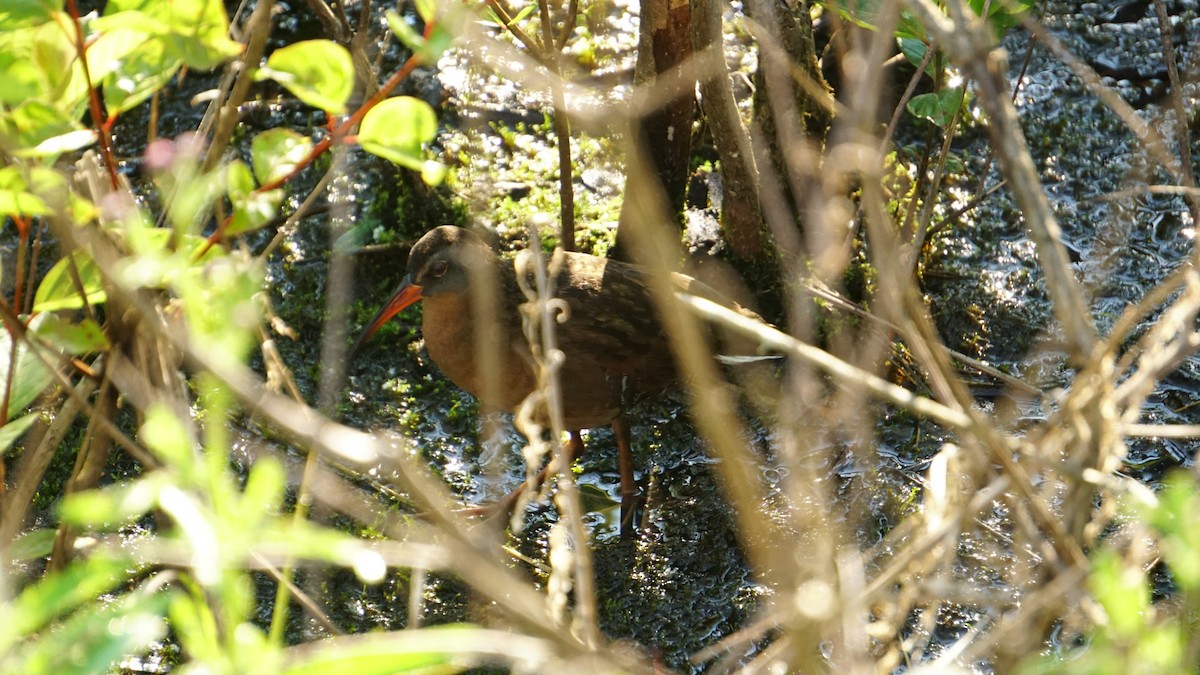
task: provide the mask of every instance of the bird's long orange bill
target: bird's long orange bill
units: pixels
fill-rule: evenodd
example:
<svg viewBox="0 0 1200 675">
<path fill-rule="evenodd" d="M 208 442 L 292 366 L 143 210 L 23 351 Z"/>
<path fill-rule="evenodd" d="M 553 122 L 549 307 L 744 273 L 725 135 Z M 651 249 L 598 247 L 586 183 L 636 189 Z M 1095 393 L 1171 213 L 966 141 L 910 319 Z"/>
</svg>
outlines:
<svg viewBox="0 0 1200 675">
<path fill-rule="evenodd" d="M 350 351 L 351 358 L 358 353 L 364 344 L 388 321 L 397 314 L 422 299 L 422 287 L 412 283 L 410 278 L 406 276 L 389 301 L 377 314 L 361 335 Z"/>
</svg>

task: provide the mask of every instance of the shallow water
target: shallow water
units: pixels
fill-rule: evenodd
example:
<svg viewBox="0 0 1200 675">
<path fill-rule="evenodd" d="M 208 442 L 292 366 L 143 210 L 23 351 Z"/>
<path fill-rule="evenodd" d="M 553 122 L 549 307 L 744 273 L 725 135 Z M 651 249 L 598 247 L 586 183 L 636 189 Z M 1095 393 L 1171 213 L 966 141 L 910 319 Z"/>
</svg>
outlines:
<svg viewBox="0 0 1200 675">
<path fill-rule="evenodd" d="M 740 629 L 773 594 L 755 580 L 739 546 L 734 519 L 713 473 L 713 460 L 691 426 L 681 394 L 644 406 L 635 413 L 632 431 L 640 475 L 649 485 L 645 524 L 636 543 L 614 536 L 618 483 L 612 432 L 591 430 L 578 477 L 590 504 L 602 627 L 613 638 L 627 637 L 660 653 L 668 666 L 688 671 L 687 656 Z M 1016 100 L 1034 156 L 1076 262 L 1076 271 L 1090 288 L 1094 320 L 1104 332 L 1126 307 L 1188 258 L 1195 234 L 1181 198 L 1146 194 L 1109 201 L 1103 197 L 1138 184 L 1160 180 L 1124 127 L 1061 64 L 1037 47 Z M 1012 202 L 1002 189 L 937 232 L 921 270 L 922 285 L 946 344 L 1048 388 L 1068 381 L 1059 356 L 1043 347 L 1050 310 L 1033 251 Z M 515 487 L 524 473 L 518 450 L 523 440 L 501 416 L 487 445 L 477 404 L 442 378 L 419 343 L 419 310 L 411 310 L 392 322 L 347 369 L 347 388 L 337 413 L 357 428 L 401 430 L 415 439 L 422 455 L 466 505 L 488 504 Z M 452 55 L 413 82 L 413 90 L 444 92 L 449 109 L 438 148 L 450 159 L 465 156 L 452 185 L 478 223 L 498 229 L 503 240 L 513 241 L 524 227 L 508 217 L 531 206 L 557 214 L 557 194 L 539 187 L 557 173 L 556 154 L 544 138 L 544 94 L 514 86 Z M 875 420 L 875 446 L 865 448 L 838 437 L 810 449 L 805 459 L 837 500 L 832 520 L 847 523 L 863 548 L 879 544 L 901 516 L 914 509 L 928 460 L 948 438 L 939 428 L 884 409 Z M 300 339 L 278 341 L 303 393 L 311 402 L 317 394 L 330 240 L 328 223 L 312 217 L 291 234 L 270 268 L 272 303 Z M 987 616 L 988 594 L 1007 602 L 1010 591 L 996 571 L 1013 562 L 1002 538 L 1007 514 L 997 507 L 962 540 L 959 577 L 982 590 L 977 607 L 943 604 L 931 624 L 912 617 L 911 632 L 931 631 L 931 649 L 945 648 Z M 1154 15 L 1124 25 L 1098 22 L 1107 5 L 1051 2 L 1046 25 L 1075 52 L 1104 63 L 1134 58 L 1123 65 L 1153 75 L 1162 59 Z M 397 240 L 410 241 L 433 222 L 422 219 L 437 209 L 391 195 L 397 173 L 379 160 L 354 152 L 336 192 L 359 221 L 387 230 L 404 218 Z M 622 181 L 612 138 L 577 141 L 577 190 L 587 245 L 602 253 L 615 222 Z M 349 574 L 334 574 L 327 586 L 335 620 L 352 631 L 402 627 L 408 609 L 407 572 L 396 571 L 380 586 L 365 587 Z M 1149 400 L 1144 421 L 1199 424 L 1200 363 L 1193 356 L 1158 388 Z M 611 96 L 626 94 L 633 23 L 626 4 L 616 3 L 595 28 L 614 37 L 596 42 L 594 77 L 612 80 Z M 350 334 L 371 315 L 402 274 L 403 249 L 359 257 Z M 1171 467 L 1189 466 L 1200 441 L 1132 440 L 1125 472 L 1153 484 Z M 427 624 L 472 619 L 471 593 L 454 579 L 429 575 L 423 592 Z M 751 423 L 761 471 L 771 489 L 761 515 L 770 522 L 785 508 L 786 471 L 773 461 L 778 441 L 767 422 Z M 967 128 L 955 148 L 968 170 L 946 212 L 965 202 L 981 178 L 988 186 L 998 180 L 995 168 L 982 177 L 988 141 L 983 128 Z M 1169 132 L 1171 113 L 1153 101 L 1164 86 L 1160 77 L 1109 81 L 1157 127 Z M 193 76 L 164 114 L 159 133 L 168 137 L 196 128 L 199 114 L 184 102 L 213 82 Z M 546 558 L 546 532 L 555 512 L 543 504 L 532 508 L 525 531 L 510 542 L 537 561 Z M 284 125 L 310 129 L 321 121 L 286 106 L 260 106 L 251 117 L 262 128 Z M 132 115 L 116 131 L 127 156 L 136 156 L 141 123 Z M 1015 32 L 1005 40 L 1013 74 L 1025 58 L 1028 40 Z M 1198 30 L 1194 3 L 1180 3 L 1179 35 Z M 1036 401 L 1022 404 L 1011 425 L 1046 415 Z M 731 36 L 730 57 L 748 60 Z M 399 61 L 394 44 L 386 53 L 385 64 Z M 297 620 L 293 636 L 314 630 Z M 995 401 L 981 397 L 980 407 L 993 412 Z M 498 200 L 496 185 L 509 187 Z M 533 582 L 546 581 L 530 568 Z"/>
</svg>

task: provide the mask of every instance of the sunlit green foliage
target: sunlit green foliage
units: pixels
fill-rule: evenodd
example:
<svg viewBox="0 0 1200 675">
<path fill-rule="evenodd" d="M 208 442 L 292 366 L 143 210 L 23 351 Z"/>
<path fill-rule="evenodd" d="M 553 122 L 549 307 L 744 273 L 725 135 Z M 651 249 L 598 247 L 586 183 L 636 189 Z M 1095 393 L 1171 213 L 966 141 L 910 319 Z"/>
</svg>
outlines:
<svg viewBox="0 0 1200 675">
<path fill-rule="evenodd" d="M 103 313 L 120 301 L 121 312 L 160 311 L 194 350 L 219 368 L 243 368 L 261 339 L 265 308 L 264 262 L 219 240 L 257 230 L 277 216 L 287 182 L 320 152 L 311 138 L 286 129 L 270 129 L 252 138 L 248 158 L 207 166 L 200 135 L 155 141 L 147 152 L 146 171 L 164 198 L 162 219 L 134 199 L 112 165 L 96 161 L 97 173 L 66 174 L 56 158 L 101 141 L 115 117 L 145 102 L 183 72 L 216 69 L 242 54 L 221 0 L 111 0 L 101 14 L 74 18 L 63 4 L 46 0 L 14 0 L 0 7 L 0 151 L 11 162 L 0 169 L 0 216 L 13 219 L 24 238 L 32 219 L 43 217 L 90 246 L 64 251 L 31 293 L 32 316 L 20 315 L 19 297 L 8 307 L 0 337 L 0 371 L 7 407 L 0 422 L 0 451 L 4 452 L 41 417 L 28 406 L 64 381 L 63 358 L 103 354 L 101 365 L 129 346 L 110 337 Z M 223 382 L 202 372 L 191 383 L 197 397 L 192 419 L 164 403 L 145 408 L 134 438 L 153 455 L 141 476 L 66 496 L 53 526 L 27 532 L 2 551 L 0 671 L 27 673 L 104 672 L 170 634 L 194 668 L 213 673 L 282 672 L 343 672 L 352 664 L 387 662 L 389 671 L 446 664 L 453 649 L 373 649 L 374 653 L 321 651 L 287 660 L 280 644 L 257 625 L 251 569 L 310 561 L 352 569 L 364 583 L 379 582 L 387 568 L 382 558 L 364 540 L 296 518 L 285 506 L 287 471 L 273 456 L 257 460 L 243 476 L 234 470 L 227 424 L 240 410 Z M 343 114 L 357 75 L 346 48 L 329 41 L 315 39 L 274 50 L 258 76 L 275 80 L 302 101 L 331 115 Z M 363 121 L 362 141 L 370 150 L 435 177 L 439 169 L 427 163 L 424 146 L 436 133 L 436 118 L 428 104 L 411 98 L 385 99 Z M 55 554 L 57 569 L 25 581 L 8 563 L 37 560 L 56 550 L 56 542 L 76 542 L 72 555 Z M 233 208 L 215 235 L 206 233 L 212 211 Z M 159 302 L 138 309 L 136 298 Z"/>
<path fill-rule="evenodd" d="M 1194 619 L 1200 612 L 1200 534 L 1194 524 L 1200 520 L 1200 491 L 1193 476 L 1181 471 L 1170 476 L 1154 504 L 1130 510 L 1132 535 L 1120 538 L 1125 545 L 1107 544 L 1094 554 L 1088 585 L 1095 600 L 1095 626 L 1086 645 L 1027 660 L 1023 673 L 1062 673 L 1125 674 L 1194 673 L 1200 664 L 1200 656 L 1195 649 L 1200 633 Z M 1159 542 L 1158 550 L 1175 586 L 1169 597 L 1153 602 L 1150 551 L 1144 546 L 1151 537 Z M 1150 532 L 1142 532 L 1141 523 L 1149 524 Z"/>
</svg>

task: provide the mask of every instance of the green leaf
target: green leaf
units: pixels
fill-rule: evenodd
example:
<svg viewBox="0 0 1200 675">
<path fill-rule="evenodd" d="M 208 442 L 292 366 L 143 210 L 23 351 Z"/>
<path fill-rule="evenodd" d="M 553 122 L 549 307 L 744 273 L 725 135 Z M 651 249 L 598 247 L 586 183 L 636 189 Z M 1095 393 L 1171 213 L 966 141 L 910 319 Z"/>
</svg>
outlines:
<svg viewBox="0 0 1200 675">
<path fill-rule="evenodd" d="M 945 163 L 945 171 L 951 175 L 965 175 L 967 171 L 966 166 L 961 157 L 952 152 L 946 156 Z"/>
<path fill-rule="evenodd" d="M 426 23 L 426 35 L 422 35 L 414 28 L 399 14 L 393 10 L 389 10 L 386 15 L 389 26 L 402 43 L 407 47 L 425 63 L 435 63 L 449 46 L 453 43 L 454 36 L 439 23 L 422 15 Z M 428 11 L 434 12 L 435 8 Z M 494 11 L 491 16 L 495 17 Z"/>
<path fill-rule="evenodd" d="M 39 415 L 31 413 L 10 421 L 2 427 L 0 427 L 0 456 L 6 454 L 16 440 L 20 438 L 39 418 Z"/>
<path fill-rule="evenodd" d="M 220 630 L 209 606 L 202 601 L 198 601 L 190 595 L 179 593 L 172 598 L 168 610 L 171 626 L 178 636 L 181 645 L 197 663 L 215 663 L 221 661 L 224 651 L 220 636 Z"/>
<path fill-rule="evenodd" d="M 436 63 L 443 53 L 450 47 L 453 42 L 455 37 L 453 33 L 447 29 L 440 23 L 435 23 L 430 31 L 426 40 L 424 49 L 420 53 L 423 63 Z"/>
<path fill-rule="evenodd" d="M 31 644 L 19 652 L 16 671 L 30 675 L 54 675 L 60 673 L 97 673 L 112 672 L 118 661 L 132 653 L 143 652 L 166 634 L 167 626 L 163 617 L 170 597 L 167 593 L 149 593 L 144 591 L 125 595 L 115 602 L 98 603 L 82 608 L 54 630 L 44 632 Z"/>
<path fill-rule="evenodd" d="M 40 197 L 22 190 L 0 189 L 0 217 L 13 217 L 22 215 L 31 217 L 49 215 L 52 211 Z"/>
<path fill-rule="evenodd" d="M 62 110 L 66 118 L 74 120 L 81 114 L 87 101 L 88 87 L 77 58 L 74 45 L 69 32 L 62 29 L 59 24 L 67 25 L 70 20 L 65 14 L 57 13 L 57 20 L 10 32 L 0 32 L 0 82 L 5 83 L 0 89 L 0 101 L 11 106 L 33 101 L 50 104 Z"/>
<path fill-rule="evenodd" d="M 372 241 L 374 229 L 379 226 L 377 222 L 367 219 L 360 219 L 348 230 L 338 237 L 333 246 L 333 250 L 338 253 L 347 254 L 355 252 Z"/>
<path fill-rule="evenodd" d="M 21 215 L 30 216 L 46 215 L 53 212 L 56 206 L 72 207 L 77 200 L 69 191 L 64 176 L 52 167 L 38 165 L 30 166 L 14 166 L 0 168 L 0 217 Z M 87 222 L 87 218 L 77 220 L 77 222 Z"/>
<path fill-rule="evenodd" d="M 443 626 L 410 631 L 405 634 L 393 633 L 382 639 L 373 635 L 360 639 L 336 640 L 327 645 L 314 648 L 305 660 L 285 670 L 285 675 L 321 675 L 325 673 L 354 673 L 358 675 L 387 675 L 406 672 L 433 673 L 454 673 L 463 671 L 461 661 L 464 653 L 471 653 L 469 637 L 476 629 L 453 626 Z"/>
<path fill-rule="evenodd" d="M 77 251 L 69 258 L 62 258 L 46 273 L 35 294 L 33 312 L 40 313 L 66 309 L 80 309 L 85 305 L 74 283 L 70 267 L 70 261 L 74 260 L 88 303 L 92 305 L 100 304 L 106 302 L 106 294 L 103 288 L 100 270 L 93 260 L 81 251 Z"/>
<path fill-rule="evenodd" d="M 170 248 L 174 231 L 168 228 L 144 227 L 129 227 L 123 232 L 127 246 L 132 254 L 122 259 L 111 272 L 122 283 L 132 287 L 164 288 L 180 277 L 208 262 L 226 256 L 226 251 L 221 246 L 210 246 L 205 238 L 189 234 L 185 234 L 174 237 L 174 248 Z"/>
<path fill-rule="evenodd" d="M 270 222 L 276 217 L 280 205 L 285 195 L 282 189 L 252 192 L 243 199 L 233 201 L 234 213 L 225 233 L 229 237 L 235 236 L 258 229 Z"/>
<path fill-rule="evenodd" d="M 54 619 L 67 613 L 125 582 L 129 575 L 127 561 L 98 556 L 94 556 L 83 561 L 70 565 L 63 571 L 50 573 L 39 581 L 27 588 L 4 608 L 5 621 L 0 622 L 0 653 L 5 653 L 16 641 L 41 629 Z"/>
<path fill-rule="evenodd" d="M 163 459 L 168 466 L 187 469 L 195 464 L 195 457 L 187 429 L 165 404 L 154 404 L 145 412 L 145 420 L 140 431 L 140 437 L 147 446 Z"/>
<path fill-rule="evenodd" d="M 432 107 L 423 101 L 412 97 L 401 96 L 387 99 L 370 110 L 363 119 L 357 139 L 364 150 L 416 171 L 423 171 L 425 161 L 422 145 L 434 139 L 437 129 L 437 119 Z"/>
<path fill-rule="evenodd" d="M 929 120 L 940 127 L 945 128 L 964 104 L 965 100 L 964 91 L 961 87 L 949 87 L 932 93 L 915 96 L 908 102 L 907 110 L 916 117 Z"/>
<path fill-rule="evenodd" d="M 198 494 L 180 489 L 174 485 L 167 485 L 159 495 L 158 506 L 176 525 L 185 542 L 189 554 L 187 562 L 199 583 L 206 586 L 214 586 L 220 582 L 225 565 L 221 560 L 228 554 L 222 545 L 226 541 L 213 518 Z"/>
<path fill-rule="evenodd" d="M 283 190 L 258 191 L 254 177 L 249 167 L 239 159 L 227 165 L 226 178 L 229 198 L 233 206 L 233 215 L 226 229 L 226 236 L 234 236 L 257 229 L 268 223 L 275 217 L 284 196 Z M 268 175 L 272 170 L 268 164 L 263 168 Z"/>
<path fill-rule="evenodd" d="M 329 40 L 310 40 L 300 42 L 275 50 L 268 59 L 266 65 L 255 74 L 257 79 L 271 79 L 277 81 L 304 103 L 333 114 L 339 114 L 345 111 L 345 104 L 352 92 L 354 81 L 354 70 L 352 58 L 345 48 Z"/>
<path fill-rule="evenodd" d="M 54 157 L 87 147 L 96 142 L 97 138 L 96 132 L 91 129 L 77 129 L 59 134 L 42 140 L 32 147 L 27 149 L 14 151 L 14 155 L 21 157 L 30 157 L 47 158 Z"/>
<path fill-rule="evenodd" d="M 414 4 L 418 15 L 427 24 L 436 20 L 437 6 L 436 0 L 416 0 Z"/>
<path fill-rule="evenodd" d="M 29 216 L 47 215 L 52 212 L 48 204 L 34 190 L 44 191 L 58 196 L 63 191 L 63 181 L 61 175 L 47 167 L 29 167 L 7 166 L 0 169 L 0 217 L 24 215 Z"/>
<path fill-rule="evenodd" d="M 41 97 L 43 102 L 50 103 L 65 113 L 68 118 L 75 120 L 82 112 L 87 103 L 90 91 L 80 63 L 72 33 L 66 30 L 57 22 L 50 22 L 31 30 L 33 52 L 32 57 L 40 70 L 43 90 Z M 62 21 L 71 21 L 64 15 L 59 15 Z"/>
<path fill-rule="evenodd" d="M 52 528 L 40 528 L 25 533 L 17 537 L 15 541 L 6 549 L 6 554 L 11 560 L 18 561 L 31 560 L 49 555 L 52 551 L 53 545 L 57 535 L 57 530 Z"/>
<path fill-rule="evenodd" d="M 54 0 L 5 0 L 0 6 L 0 32 L 7 32 L 44 23 L 50 20 L 54 12 L 60 8 L 61 2 Z"/>
<path fill-rule="evenodd" d="M 8 136 L 15 147 L 11 154 L 22 157 L 45 157 L 84 147 L 95 141 L 95 130 L 86 129 L 76 121 L 74 116 L 57 106 L 31 99 L 12 109 L 6 116 L 0 117 L 0 135 Z"/>
<path fill-rule="evenodd" d="M 54 168 L 40 165 L 36 165 L 28 168 L 28 185 L 36 194 L 52 197 L 56 200 L 61 201 L 69 197 L 69 190 L 66 177 Z"/>
<path fill-rule="evenodd" d="M 57 347 L 65 353 L 73 356 L 104 351 L 109 348 L 109 342 L 103 330 L 97 322 L 91 319 L 85 319 L 78 323 L 73 323 L 54 314 L 49 314 L 37 329 L 36 335 Z"/>
<path fill-rule="evenodd" d="M 251 146 L 251 152 L 254 175 L 260 184 L 270 184 L 287 177 L 293 173 L 297 165 L 311 154 L 313 143 L 308 137 L 287 129 L 278 128 L 262 132 L 253 139 Z"/>
<path fill-rule="evenodd" d="M 1089 584 L 1096 598 L 1104 608 L 1108 619 L 1107 629 L 1115 636 L 1122 639 L 1134 639 L 1144 630 L 1150 603 L 1150 586 L 1145 574 L 1139 566 L 1123 559 L 1111 550 L 1104 550 L 1093 557 Z"/>
<path fill-rule="evenodd" d="M 139 233 L 134 237 L 131 232 L 128 240 L 135 256 L 148 255 L 152 256 L 163 255 L 174 255 L 167 250 L 172 238 L 173 231 L 168 228 L 151 227 L 141 229 Z M 207 254 L 194 262 L 199 263 L 224 255 L 222 248 L 207 246 L 207 239 L 196 235 L 184 234 L 176 237 L 175 248 L 175 255 L 184 255 L 190 258 L 195 258 L 201 250 L 207 250 Z"/>
<path fill-rule="evenodd" d="M 177 169 L 170 184 L 173 188 L 172 199 L 167 206 L 167 211 L 175 231 L 183 235 L 194 236 L 202 226 L 196 215 L 205 213 L 208 207 L 221 195 L 225 188 L 224 184 L 225 174 L 219 171 L 200 173 L 198 164 L 191 164 L 185 171 Z M 184 173 L 191 173 L 188 180 L 177 180 Z"/>
<path fill-rule="evenodd" d="M 163 8 L 151 0 L 111 0 L 106 3 L 103 15 L 91 21 L 89 27 L 98 34 L 120 29 L 129 29 L 157 36 L 167 33 L 171 28 L 162 19 Z"/>
<path fill-rule="evenodd" d="M 240 54 L 243 46 L 228 38 L 229 22 L 222 0 L 199 0 L 191 2 L 172 2 L 166 3 L 147 0 L 150 4 L 162 7 L 159 15 L 165 17 L 170 31 L 166 37 L 169 52 L 174 52 L 191 68 L 198 70 L 209 70 Z"/>
<path fill-rule="evenodd" d="M 168 2 L 157 0 L 110 0 L 105 6 L 104 16 L 92 22 L 92 29 L 101 33 L 119 28 L 141 31 L 162 44 L 167 64 L 179 60 L 192 69 L 208 70 L 241 53 L 241 45 L 228 37 L 229 21 L 221 0 L 199 0 Z"/>
<path fill-rule="evenodd" d="M 226 228 L 226 236 L 230 237 L 257 229 L 274 219 L 283 200 L 283 190 L 259 191 L 250 170 L 242 160 L 235 160 L 226 169 L 226 183 L 229 187 L 229 202 L 233 204 L 233 217 Z M 290 144 L 294 138 L 299 138 L 306 143 L 295 147 L 304 149 L 306 155 L 311 146 L 307 139 L 293 132 L 287 132 L 280 136 L 276 132 L 285 130 L 272 130 L 261 133 L 255 139 L 250 152 L 268 179 L 277 172 L 284 176 L 290 173 L 295 165 L 294 161 L 288 159 Z M 264 147 L 269 147 L 281 156 L 270 155 Z M 279 137 L 274 141 L 262 138 L 269 135 Z"/>
<path fill-rule="evenodd" d="M 989 8 L 985 20 L 991 26 L 996 37 L 1000 38 L 1011 28 L 1020 23 L 1021 16 L 1029 10 L 1033 4 L 1032 0 L 1011 0 L 1007 2 L 996 2 L 988 0 L 970 0 L 969 5 L 976 15 L 982 16 L 985 5 Z"/>
<path fill-rule="evenodd" d="M 908 9 L 902 9 L 899 18 L 895 32 L 895 37 L 900 40 L 907 39 L 914 39 L 927 44 L 930 42 L 928 35 L 923 26 L 913 15 Z"/>
<path fill-rule="evenodd" d="M 114 529 L 141 517 L 155 507 L 162 491 L 172 480 L 161 473 L 147 475 L 134 481 L 66 495 L 59 506 L 59 516 L 64 523 L 95 529 Z"/>
<path fill-rule="evenodd" d="M 89 65 L 93 59 L 108 55 L 114 59 L 107 74 L 97 74 L 95 68 L 91 71 L 94 78 L 103 82 L 104 100 L 110 111 L 123 112 L 134 108 L 168 84 L 182 66 L 183 61 L 179 56 L 168 52 L 165 42 L 139 31 L 127 29 L 119 29 L 103 33 L 88 50 Z"/>
<path fill-rule="evenodd" d="M 1150 512 L 1150 521 L 1163 535 L 1162 551 L 1176 582 L 1182 589 L 1193 591 L 1200 587 L 1200 531 L 1194 525 L 1200 517 L 1200 499 L 1195 481 L 1186 473 L 1179 472 L 1167 477 L 1166 486 L 1159 494 L 1159 505 Z"/>
<path fill-rule="evenodd" d="M 244 161 L 237 159 L 229 163 L 226 167 L 226 186 L 231 199 L 244 199 L 257 188 L 257 184 L 249 167 Z"/>
<path fill-rule="evenodd" d="M 35 400 L 54 380 L 53 374 L 31 350 L 24 341 L 17 344 L 15 364 L 15 368 L 10 368 L 10 358 L 13 353 L 12 335 L 6 330 L 0 330 L 0 387 L 12 377 L 9 399 L 8 415 L 10 419 Z M 36 331 L 46 315 L 38 315 L 29 322 L 28 330 Z"/>
<path fill-rule="evenodd" d="M 27 54 L 32 51 L 11 34 L 0 34 L 0 78 L 5 83 L 0 89 L 0 103 L 14 105 L 39 96 L 43 93 L 41 73 L 36 63 Z"/>
<path fill-rule="evenodd" d="M 360 579 L 367 583 L 378 583 L 383 579 L 387 568 L 386 562 L 381 555 L 368 544 L 357 537 L 305 521 L 294 522 L 290 520 L 275 519 L 257 528 L 255 544 L 274 554 L 289 556 L 298 559 L 325 562 L 353 569 Z M 255 499 L 249 495 L 245 499 Z"/>
<path fill-rule="evenodd" d="M 898 40 L 898 45 L 901 52 L 914 68 L 920 66 L 927 52 L 929 47 L 924 41 L 916 38 L 906 37 Z M 931 60 L 930 64 L 926 64 L 926 72 L 932 75 L 930 71 L 933 65 Z"/>
<path fill-rule="evenodd" d="M 122 64 L 133 51 L 153 40 L 153 30 L 142 30 L 114 23 L 109 19 L 110 27 L 94 34 L 87 49 L 87 59 L 89 74 L 95 81 L 101 81 L 120 69 Z M 96 22 L 92 22 L 92 29 L 97 28 Z M 149 16 L 145 22 L 150 23 Z"/>
<path fill-rule="evenodd" d="M 283 468 L 274 458 L 267 457 L 255 463 L 247 479 L 240 507 L 241 512 L 248 514 L 273 514 L 280 511 L 286 485 L 286 478 Z"/>
<path fill-rule="evenodd" d="M 878 16 L 881 9 L 881 0 L 832 0 L 824 4 L 837 12 L 840 17 L 863 28 L 874 30 L 879 23 Z"/>
<path fill-rule="evenodd" d="M 389 26 L 394 34 L 399 38 L 401 42 L 413 52 L 418 54 L 425 46 L 425 38 L 415 30 L 399 13 L 394 10 L 388 10 L 385 15 Z"/>
<path fill-rule="evenodd" d="M 515 15 L 512 19 L 511 23 L 516 24 L 522 21 L 533 13 L 538 7 L 535 2 L 530 2 Z"/>
</svg>

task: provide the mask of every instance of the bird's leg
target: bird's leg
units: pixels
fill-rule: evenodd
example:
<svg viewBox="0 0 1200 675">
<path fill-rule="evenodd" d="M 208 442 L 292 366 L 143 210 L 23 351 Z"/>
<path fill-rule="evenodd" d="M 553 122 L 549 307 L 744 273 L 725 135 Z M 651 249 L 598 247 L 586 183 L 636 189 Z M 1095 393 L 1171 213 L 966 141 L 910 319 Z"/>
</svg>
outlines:
<svg viewBox="0 0 1200 675">
<path fill-rule="evenodd" d="M 524 481 L 508 494 L 496 503 L 491 505 L 480 507 L 473 507 L 460 510 L 459 513 L 470 516 L 482 515 L 487 516 L 494 515 L 511 516 L 520 496 L 527 487 L 531 487 L 536 491 L 550 476 L 551 464 L 547 463 L 531 481 Z M 567 453 L 565 459 L 569 466 L 584 453 L 585 447 L 580 431 L 570 431 L 569 440 L 566 447 Z"/>
<path fill-rule="evenodd" d="M 569 440 L 567 446 L 568 453 L 566 459 L 569 466 L 585 453 L 585 446 L 579 430 L 574 430 L 569 432 Z"/>
<path fill-rule="evenodd" d="M 507 519 L 511 518 L 521 496 L 527 488 L 532 487 L 533 491 L 539 489 L 549 476 L 551 467 L 547 463 L 532 480 L 524 480 L 509 493 L 495 503 L 481 506 L 469 507 L 457 510 L 459 514 L 467 516 L 477 516 L 501 518 Z"/>
<path fill-rule="evenodd" d="M 630 430 L 623 417 L 619 416 L 611 422 L 618 449 L 618 463 L 621 486 L 621 510 L 620 529 L 621 537 L 627 539 L 632 537 L 636 530 L 637 515 L 641 505 L 641 494 L 640 489 L 636 481 L 634 463 L 631 446 L 631 435 Z"/>
</svg>

